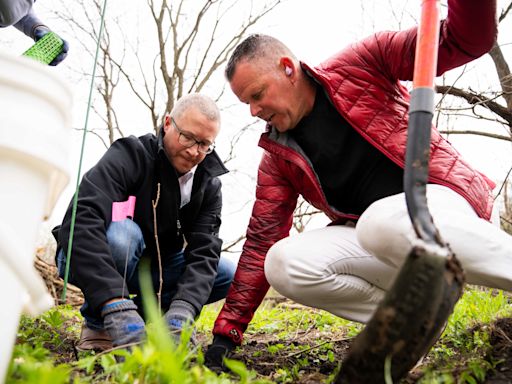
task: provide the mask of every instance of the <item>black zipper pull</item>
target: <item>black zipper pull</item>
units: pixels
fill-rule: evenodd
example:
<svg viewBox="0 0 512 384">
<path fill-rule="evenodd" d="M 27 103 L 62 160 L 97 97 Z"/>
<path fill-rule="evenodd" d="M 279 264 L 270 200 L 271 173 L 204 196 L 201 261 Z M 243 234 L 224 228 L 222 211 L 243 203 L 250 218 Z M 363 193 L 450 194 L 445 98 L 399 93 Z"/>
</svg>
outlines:
<svg viewBox="0 0 512 384">
<path fill-rule="evenodd" d="M 177 234 L 178 238 L 180 236 L 181 228 L 181 224 L 179 219 L 177 219 Z"/>
</svg>

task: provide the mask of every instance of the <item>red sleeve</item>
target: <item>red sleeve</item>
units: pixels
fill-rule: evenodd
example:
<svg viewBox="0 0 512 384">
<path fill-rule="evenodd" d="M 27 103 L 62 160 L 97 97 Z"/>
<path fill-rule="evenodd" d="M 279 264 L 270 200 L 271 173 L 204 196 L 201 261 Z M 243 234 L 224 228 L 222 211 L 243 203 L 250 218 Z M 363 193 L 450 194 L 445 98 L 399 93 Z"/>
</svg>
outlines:
<svg viewBox="0 0 512 384">
<path fill-rule="evenodd" d="M 441 75 L 447 71 L 465 64 L 487 53 L 496 41 L 497 31 L 496 0 L 449 0 L 448 5 L 448 14 L 446 19 L 441 22 L 438 58 L 437 76 Z M 417 31 L 417 26 L 407 30 L 380 32 L 352 45 L 351 49 L 356 56 L 352 56 L 358 66 L 377 71 L 391 81 L 402 80 L 412 80 L 413 76 Z M 329 62 L 325 62 L 328 67 Z"/>
<path fill-rule="evenodd" d="M 233 282 L 228 292 L 225 303 L 215 323 L 213 331 L 215 335 L 227 336 L 237 344 L 241 344 L 243 334 L 268 290 L 269 286 L 264 273 L 264 263 L 267 251 L 274 243 L 287 236 L 292 225 L 293 213 L 296 206 L 298 195 L 286 178 L 282 174 L 279 168 L 279 161 L 265 151 L 259 167 L 256 194 L 256 199 L 247 231 L 247 237 Z"/>
</svg>

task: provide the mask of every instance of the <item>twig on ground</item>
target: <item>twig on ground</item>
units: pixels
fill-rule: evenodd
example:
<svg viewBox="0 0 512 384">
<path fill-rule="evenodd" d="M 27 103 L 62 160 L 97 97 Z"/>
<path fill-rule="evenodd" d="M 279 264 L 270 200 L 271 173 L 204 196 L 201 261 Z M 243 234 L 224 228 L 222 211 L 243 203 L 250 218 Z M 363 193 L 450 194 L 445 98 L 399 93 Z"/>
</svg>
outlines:
<svg viewBox="0 0 512 384">
<path fill-rule="evenodd" d="M 347 341 L 351 340 L 352 338 L 350 337 L 348 338 L 341 338 L 332 340 L 328 340 L 310 347 L 302 350 L 300 351 L 294 352 L 287 355 L 286 358 L 289 358 L 294 356 L 299 355 L 303 353 L 317 348 L 328 343 L 334 342 Z"/>
<path fill-rule="evenodd" d="M 505 339 L 511 344 L 512 344 L 512 341 L 501 328 L 496 328 L 496 331 Z"/>
<path fill-rule="evenodd" d="M 303 313 L 300 320 L 298 326 L 297 324 L 297 329 L 295 334 L 293 338 L 291 339 L 294 340 L 298 337 L 298 335 L 301 330 L 301 328 L 300 328 L 304 319 L 305 315 L 305 313 Z"/>
</svg>

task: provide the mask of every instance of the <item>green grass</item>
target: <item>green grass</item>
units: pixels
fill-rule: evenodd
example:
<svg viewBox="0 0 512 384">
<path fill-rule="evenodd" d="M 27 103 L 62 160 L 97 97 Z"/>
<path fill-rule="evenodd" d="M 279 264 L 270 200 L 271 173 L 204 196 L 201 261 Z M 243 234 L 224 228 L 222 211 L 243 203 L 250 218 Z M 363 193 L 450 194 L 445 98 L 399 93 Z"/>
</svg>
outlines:
<svg viewBox="0 0 512 384">
<path fill-rule="evenodd" d="M 489 361 L 487 357 L 491 347 L 489 339 L 490 328 L 486 325 L 498 318 L 512 316 L 511 298 L 498 290 L 484 290 L 476 288 L 467 288 L 463 296 L 456 305 L 453 313 L 450 317 L 445 330 L 440 339 L 434 346 L 429 354 L 431 361 L 425 369 L 425 376 L 419 383 L 426 384 L 452 384 L 475 384 L 483 381 L 487 375 L 499 362 Z"/>
<path fill-rule="evenodd" d="M 173 344 L 162 321 L 156 310 L 155 303 L 149 303 L 147 310 L 152 320 L 148 330 L 148 341 L 140 347 L 134 347 L 131 352 L 117 351 L 105 354 L 81 354 L 79 361 L 74 360 L 70 339 L 77 340 L 81 321 L 77 311 L 65 306 L 57 307 L 36 318 L 22 316 L 6 383 L 186 383 L 249 383 L 296 382 L 301 376 L 302 369 L 311 362 L 300 352 L 306 347 L 287 342 L 296 338 L 299 333 L 306 333 L 314 329 L 319 338 L 313 351 L 321 361 L 339 362 L 333 352 L 332 335 L 354 336 L 362 329 L 361 325 L 338 318 L 326 312 L 295 306 L 290 310 L 286 304 L 273 305 L 272 300 L 268 300 L 258 310 L 246 333 L 247 340 L 270 336 L 273 342 L 250 358 L 256 359 L 263 354 L 270 356 L 286 353 L 298 353 L 297 358 L 288 366 L 277 366 L 272 374 L 272 380 L 247 369 L 239 360 L 227 363 L 234 373 L 217 376 L 203 365 L 204 359 L 201 351 L 189 351 L 186 338 L 177 347 Z M 422 368 L 424 375 L 419 383 L 463 383 L 474 384 L 482 381 L 498 362 L 488 361 L 487 354 L 490 349 L 488 324 L 497 318 L 512 316 L 511 299 L 502 292 L 469 288 L 456 306 L 441 338 L 434 346 L 428 356 L 427 362 Z M 196 324 L 196 330 L 208 344 L 211 339 L 211 330 L 222 303 L 206 306 Z"/>
<path fill-rule="evenodd" d="M 296 333 L 300 331 L 305 331 L 313 327 L 322 332 L 330 332 L 337 333 L 340 329 L 344 330 L 347 337 L 351 337 L 357 335 L 362 328 L 360 324 L 349 321 L 335 316 L 325 311 L 312 309 L 308 310 L 295 308 L 286 310 L 286 306 L 279 305 L 275 306 L 270 302 L 264 304 L 256 313 L 253 320 L 250 324 L 247 331 L 248 334 L 267 333 L 274 333 L 280 338 L 289 338 L 290 334 Z"/>
</svg>

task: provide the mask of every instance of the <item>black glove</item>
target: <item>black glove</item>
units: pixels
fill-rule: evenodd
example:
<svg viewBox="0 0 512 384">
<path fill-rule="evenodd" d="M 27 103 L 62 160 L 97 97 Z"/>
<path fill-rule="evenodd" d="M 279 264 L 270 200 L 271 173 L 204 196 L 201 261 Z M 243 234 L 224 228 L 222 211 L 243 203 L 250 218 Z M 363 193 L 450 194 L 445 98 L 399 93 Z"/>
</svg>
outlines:
<svg viewBox="0 0 512 384">
<path fill-rule="evenodd" d="M 226 367 L 224 364 L 224 358 L 229 358 L 236 345 L 230 338 L 224 336 L 216 335 L 214 339 L 212 344 L 208 346 L 208 348 L 205 354 L 205 365 L 213 371 L 218 373 L 222 371 L 226 371 Z"/>
<path fill-rule="evenodd" d="M 121 300 L 103 306 L 101 313 L 104 320 L 104 324 L 105 328 L 111 337 L 113 346 L 115 347 L 140 343 L 145 338 L 145 325 L 144 321 L 137 311 L 136 312 L 137 307 L 132 300 Z"/>
</svg>

